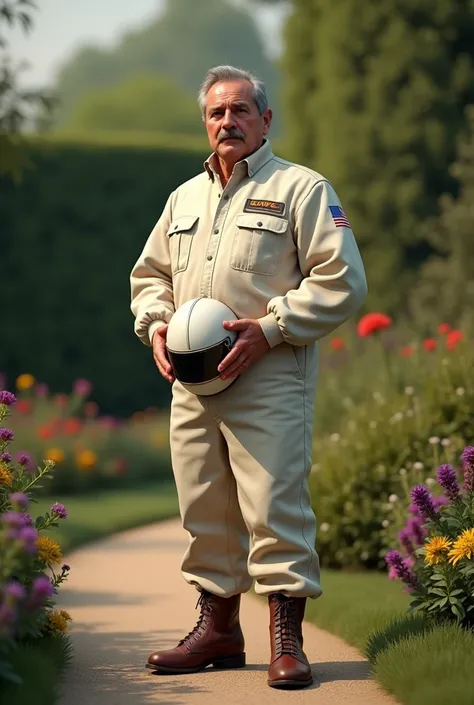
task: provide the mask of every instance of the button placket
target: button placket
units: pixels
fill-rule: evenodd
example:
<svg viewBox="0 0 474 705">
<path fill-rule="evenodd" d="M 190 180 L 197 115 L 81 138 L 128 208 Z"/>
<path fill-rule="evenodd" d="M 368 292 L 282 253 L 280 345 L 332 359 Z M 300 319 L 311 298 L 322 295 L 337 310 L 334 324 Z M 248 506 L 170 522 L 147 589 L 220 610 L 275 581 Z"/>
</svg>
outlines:
<svg viewBox="0 0 474 705">
<path fill-rule="evenodd" d="M 212 287 L 212 278 L 214 269 L 215 257 L 220 241 L 222 230 L 222 226 L 226 216 L 229 206 L 229 194 L 224 194 L 219 200 L 207 247 L 205 256 L 206 258 L 203 267 L 201 283 L 201 296 L 206 297 L 211 297 Z"/>
</svg>

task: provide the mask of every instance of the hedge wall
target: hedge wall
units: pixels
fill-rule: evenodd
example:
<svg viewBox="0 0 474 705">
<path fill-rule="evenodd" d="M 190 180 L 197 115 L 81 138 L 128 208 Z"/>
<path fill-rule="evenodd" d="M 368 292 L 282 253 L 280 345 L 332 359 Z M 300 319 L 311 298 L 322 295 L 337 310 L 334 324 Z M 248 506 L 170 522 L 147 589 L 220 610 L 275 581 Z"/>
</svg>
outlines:
<svg viewBox="0 0 474 705">
<path fill-rule="evenodd" d="M 129 306 L 129 273 L 148 235 L 158 218 L 169 194 L 178 184 L 200 172 L 207 153 L 201 145 L 179 149 L 174 146 L 133 147 L 79 143 L 37 141 L 28 147 L 33 168 L 25 172 L 21 185 L 15 185 L 5 177 L 0 180 L 0 262 L 2 301 L 0 317 L 0 369 L 11 383 L 18 374 L 28 372 L 50 385 L 53 391 L 68 391 L 74 379 L 81 377 L 89 378 L 94 385 L 93 397 L 104 412 L 121 416 L 151 405 L 162 406 L 169 403 L 169 385 L 160 378 L 149 350 L 138 341 L 133 331 L 133 318 Z"/>
</svg>

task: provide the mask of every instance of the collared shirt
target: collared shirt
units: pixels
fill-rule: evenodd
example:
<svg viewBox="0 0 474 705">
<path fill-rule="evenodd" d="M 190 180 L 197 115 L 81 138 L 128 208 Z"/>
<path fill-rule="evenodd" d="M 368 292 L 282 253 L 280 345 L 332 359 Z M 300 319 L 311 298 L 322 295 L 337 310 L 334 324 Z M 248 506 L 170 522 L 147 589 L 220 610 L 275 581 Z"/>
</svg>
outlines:
<svg viewBox="0 0 474 705">
<path fill-rule="evenodd" d="M 363 265 L 353 232 L 334 188 L 320 173 L 274 156 L 269 140 L 265 140 L 261 148 L 236 164 L 231 177 L 224 188 L 215 166 L 216 155 L 212 154 L 206 162 L 202 173 L 179 186 L 169 197 L 162 213 L 131 272 L 131 309 L 135 317 L 135 333 L 144 344 L 150 345 L 155 329 L 169 322 L 175 310 L 188 300 L 200 297 L 212 297 L 228 305 L 238 317 L 258 319 L 271 348 L 283 341 L 296 345 L 310 344 L 338 327 L 360 307 L 367 294 L 367 283 Z"/>
</svg>

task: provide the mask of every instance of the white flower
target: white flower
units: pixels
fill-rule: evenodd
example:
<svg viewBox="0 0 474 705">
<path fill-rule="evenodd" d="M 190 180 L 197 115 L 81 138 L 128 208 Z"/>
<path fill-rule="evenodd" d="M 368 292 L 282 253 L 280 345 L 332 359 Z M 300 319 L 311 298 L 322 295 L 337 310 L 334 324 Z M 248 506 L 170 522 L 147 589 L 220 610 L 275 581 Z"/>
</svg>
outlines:
<svg viewBox="0 0 474 705">
<path fill-rule="evenodd" d="M 413 417 L 414 413 L 415 412 L 411 409 L 408 409 L 405 413 L 407 417 Z"/>
<path fill-rule="evenodd" d="M 393 423 L 400 421 L 403 419 L 403 412 L 399 411 L 400 412 L 396 412 L 390 419 L 390 422 Z"/>
<path fill-rule="evenodd" d="M 465 389 L 462 387 L 460 387 L 456 389 L 456 395 L 461 396 L 463 396 L 465 393 Z"/>
<path fill-rule="evenodd" d="M 364 552 L 361 552 L 360 556 L 362 560 L 367 560 L 369 556 L 369 553 L 366 551 L 362 551 Z"/>
<path fill-rule="evenodd" d="M 385 529 L 386 528 L 389 526 L 390 522 L 386 519 L 384 521 L 383 519 L 382 525 Z"/>
<path fill-rule="evenodd" d="M 398 500 L 398 496 L 395 494 L 391 494 L 388 499 L 388 500 L 390 503 L 394 503 Z"/>
<path fill-rule="evenodd" d="M 407 470 L 404 468 L 400 468 L 399 473 L 401 475 L 405 475 L 407 474 Z"/>
<path fill-rule="evenodd" d="M 436 482 L 434 478 L 428 477 L 425 481 L 427 486 L 430 487 L 432 487 L 435 483 Z"/>
<path fill-rule="evenodd" d="M 418 461 L 413 464 L 413 468 L 416 470 L 421 470 L 424 468 L 424 464 L 422 462 Z"/>
<path fill-rule="evenodd" d="M 414 388 L 411 386 L 407 386 L 404 391 L 405 391 L 405 394 L 410 396 L 414 394 Z"/>
<path fill-rule="evenodd" d="M 323 532 L 327 532 L 329 530 L 330 526 L 327 522 L 323 522 L 320 526 L 320 530 Z"/>
<path fill-rule="evenodd" d="M 441 444 L 445 447 L 449 446 L 451 443 L 450 439 L 446 438 L 445 438 L 441 440 Z"/>
<path fill-rule="evenodd" d="M 429 443 L 433 445 L 439 444 L 440 442 L 440 438 L 436 436 L 433 436 L 429 438 Z"/>
<path fill-rule="evenodd" d="M 338 433 L 334 433 L 330 436 L 330 440 L 333 442 L 338 442 L 340 439 L 340 434 Z"/>
<path fill-rule="evenodd" d="M 375 421 L 371 421 L 369 425 L 371 429 L 375 429 L 377 426 L 377 422 Z"/>
</svg>

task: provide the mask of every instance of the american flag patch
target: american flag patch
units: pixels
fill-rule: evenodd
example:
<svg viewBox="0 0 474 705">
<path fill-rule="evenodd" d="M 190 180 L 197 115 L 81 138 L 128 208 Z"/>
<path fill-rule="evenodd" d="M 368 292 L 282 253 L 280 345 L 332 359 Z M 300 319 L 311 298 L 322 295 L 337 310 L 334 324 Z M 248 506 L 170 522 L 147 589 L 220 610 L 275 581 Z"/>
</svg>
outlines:
<svg viewBox="0 0 474 705">
<path fill-rule="evenodd" d="M 346 227 L 351 229 L 351 225 L 342 207 L 340 206 L 329 206 L 333 219 L 335 223 L 336 227 Z"/>
</svg>

